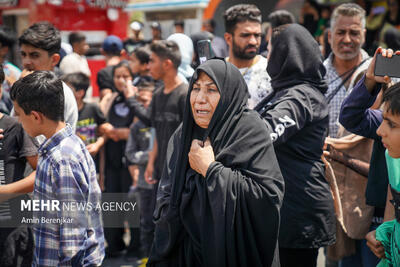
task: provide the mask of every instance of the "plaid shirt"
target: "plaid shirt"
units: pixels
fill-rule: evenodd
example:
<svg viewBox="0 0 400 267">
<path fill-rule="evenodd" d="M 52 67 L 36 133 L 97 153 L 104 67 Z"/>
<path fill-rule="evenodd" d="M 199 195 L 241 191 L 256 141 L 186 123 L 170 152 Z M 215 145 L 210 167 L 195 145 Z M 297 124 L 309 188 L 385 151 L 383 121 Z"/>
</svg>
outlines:
<svg viewBox="0 0 400 267">
<path fill-rule="evenodd" d="M 34 218 L 40 220 L 33 227 L 35 244 L 34 257 L 32 266 L 100 266 L 104 257 L 104 236 L 100 212 L 94 211 L 89 215 L 83 211 L 65 211 L 60 203 L 60 211 L 54 210 L 47 210 L 43 208 L 39 211 L 34 211 Z M 33 200 L 49 200 L 56 199 L 62 201 L 86 202 L 100 197 L 101 192 L 96 179 L 95 165 L 83 142 L 74 134 L 71 127 L 67 126 L 55 134 L 43 143 L 39 149 L 39 157 L 34 187 Z M 73 218 L 73 223 L 43 222 L 42 218 L 51 219 L 64 218 Z"/>
<path fill-rule="evenodd" d="M 331 100 L 329 104 L 329 136 L 335 138 L 337 137 L 338 130 L 340 125 L 338 121 L 340 111 L 341 107 L 343 101 L 350 92 L 355 85 L 354 81 L 358 74 L 368 68 L 370 60 L 366 60 L 361 66 L 359 66 L 351 79 L 348 89 L 343 85 Z M 325 78 L 328 84 L 328 89 L 325 95 L 330 96 L 342 82 L 342 78 L 338 74 L 333 64 L 333 53 L 331 53 L 328 58 L 324 61 L 324 65 L 326 69 L 326 73 Z M 368 54 L 363 50 L 361 50 L 362 60 L 369 58 Z M 343 78 L 347 77 L 345 75 Z"/>
</svg>

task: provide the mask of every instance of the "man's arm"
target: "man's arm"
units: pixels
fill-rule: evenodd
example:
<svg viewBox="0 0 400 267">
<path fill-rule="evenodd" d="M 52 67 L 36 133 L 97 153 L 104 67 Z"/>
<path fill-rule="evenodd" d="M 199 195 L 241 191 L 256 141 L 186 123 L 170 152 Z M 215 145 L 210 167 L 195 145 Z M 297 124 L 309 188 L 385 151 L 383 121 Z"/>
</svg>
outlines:
<svg viewBox="0 0 400 267">
<path fill-rule="evenodd" d="M 352 91 L 342 103 L 341 111 L 339 117 L 339 122 L 350 132 L 373 139 L 379 139 L 379 136 L 375 133 L 382 121 L 382 112 L 379 110 L 369 108 L 373 105 L 380 90 L 381 84 L 388 84 L 392 80 L 387 76 L 382 77 L 374 75 L 376 56 L 381 53 L 385 57 L 391 58 L 394 52 L 390 49 L 386 50 L 381 48 L 378 48 L 367 70 L 366 74 L 357 84 Z M 400 54 L 400 51 L 396 51 L 396 54 Z"/>
<path fill-rule="evenodd" d="M 145 173 L 145 179 L 148 184 L 154 184 L 158 181 L 152 177 L 153 175 L 155 159 L 157 158 L 158 150 L 158 144 L 156 138 L 154 141 L 153 149 L 149 152 L 149 156 L 147 165 Z"/>
</svg>

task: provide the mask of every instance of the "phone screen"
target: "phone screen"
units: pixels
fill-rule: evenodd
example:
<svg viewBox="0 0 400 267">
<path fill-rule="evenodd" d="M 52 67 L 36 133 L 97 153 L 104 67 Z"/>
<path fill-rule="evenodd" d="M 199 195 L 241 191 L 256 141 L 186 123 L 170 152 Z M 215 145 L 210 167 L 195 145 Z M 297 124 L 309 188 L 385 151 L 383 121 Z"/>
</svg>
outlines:
<svg viewBox="0 0 400 267">
<path fill-rule="evenodd" d="M 213 53 L 210 40 L 201 40 L 197 42 L 198 53 L 200 64 L 204 63 L 204 62 L 213 57 Z"/>
<path fill-rule="evenodd" d="M 388 75 L 386 76 L 400 78 L 400 55 L 393 55 L 392 58 L 383 57 L 381 54 L 378 54 L 376 60 L 374 74 L 377 76 L 383 76 Z"/>
</svg>

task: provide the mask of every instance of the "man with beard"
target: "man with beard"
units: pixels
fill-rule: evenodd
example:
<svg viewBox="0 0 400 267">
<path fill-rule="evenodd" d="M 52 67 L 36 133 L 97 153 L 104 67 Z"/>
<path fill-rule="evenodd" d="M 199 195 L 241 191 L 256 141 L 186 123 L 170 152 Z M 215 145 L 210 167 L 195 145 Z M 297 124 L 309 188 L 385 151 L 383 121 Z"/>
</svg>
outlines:
<svg viewBox="0 0 400 267">
<path fill-rule="evenodd" d="M 361 48 L 365 41 L 365 12 L 358 4 L 347 3 L 339 6 L 334 10 L 331 19 L 331 29 L 328 33 L 328 40 L 332 48 L 332 52 L 324 62 L 327 72 L 325 77 L 329 87 L 326 95 L 329 105 L 329 137 L 337 137 L 339 126 L 338 119 L 341 105 L 346 96 L 350 93 L 355 84 L 360 77 L 359 74 L 366 70 L 370 62 L 368 54 Z"/>
<path fill-rule="evenodd" d="M 255 5 L 245 4 L 240 4 L 231 7 L 224 13 L 225 27 L 226 31 L 224 37 L 229 47 L 229 57 L 227 60 L 237 67 L 242 74 L 247 84 L 249 90 L 250 96 L 248 104 L 250 108 L 254 108 L 265 96 L 272 92 L 270 81 L 270 78 L 266 70 L 267 66 L 267 59 L 259 55 L 258 54 L 261 42 L 261 34 L 262 36 L 261 25 L 262 20 L 260 11 Z"/>
</svg>

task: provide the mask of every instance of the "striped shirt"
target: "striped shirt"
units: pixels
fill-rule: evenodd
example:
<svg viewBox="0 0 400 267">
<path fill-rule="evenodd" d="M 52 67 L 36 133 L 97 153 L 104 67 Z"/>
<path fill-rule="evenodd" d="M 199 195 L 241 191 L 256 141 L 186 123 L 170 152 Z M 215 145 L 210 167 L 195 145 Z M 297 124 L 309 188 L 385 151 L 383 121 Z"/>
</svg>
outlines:
<svg viewBox="0 0 400 267">
<path fill-rule="evenodd" d="M 82 141 L 73 132 L 69 124 L 67 126 L 55 134 L 41 145 L 39 149 L 39 157 L 34 188 L 33 199 L 41 201 L 57 200 L 61 203 L 58 208 L 49 208 L 42 206 L 39 211 L 34 211 L 33 215 L 36 222 L 33 227 L 35 244 L 34 257 L 32 266 L 100 266 L 104 257 L 104 236 L 100 211 L 89 211 L 70 210 L 63 208 L 62 203 L 83 203 L 95 200 L 99 201 L 101 192 L 96 179 L 96 172 L 93 160 Z"/>
</svg>

